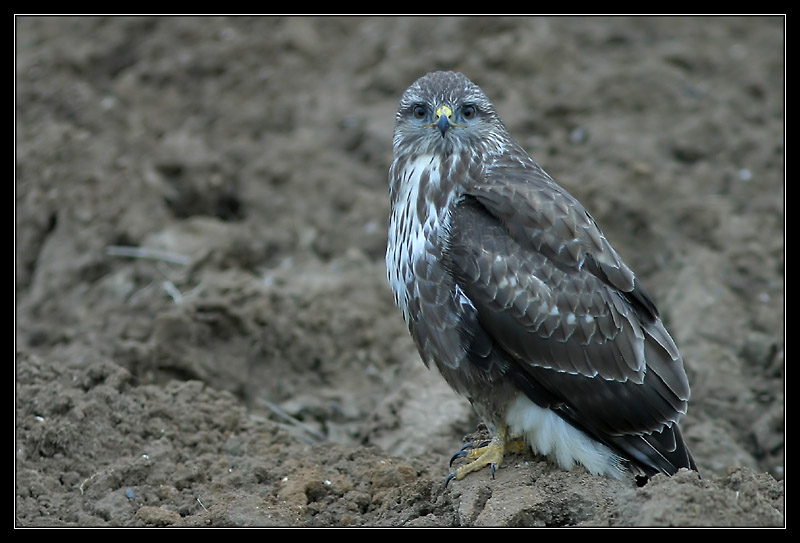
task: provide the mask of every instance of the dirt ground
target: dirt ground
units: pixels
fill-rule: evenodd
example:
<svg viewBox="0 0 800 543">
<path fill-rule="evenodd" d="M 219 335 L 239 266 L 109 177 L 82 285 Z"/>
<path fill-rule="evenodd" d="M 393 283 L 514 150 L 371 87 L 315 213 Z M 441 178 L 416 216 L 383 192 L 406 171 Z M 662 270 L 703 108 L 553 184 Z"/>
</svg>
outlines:
<svg viewBox="0 0 800 543">
<path fill-rule="evenodd" d="M 139 18 L 16 18 L 15 331 L 15 526 L 784 526 L 785 300 L 785 25 L 784 18 L 379 18 Z M 583 202 L 654 296 L 686 362 L 694 396 L 682 427 L 703 476 L 685 472 L 644 485 L 559 470 L 531 455 L 510 455 L 493 480 L 487 470 L 444 486 L 450 456 L 479 426 L 468 405 L 420 362 L 386 282 L 384 260 L 388 212 L 387 178 L 395 107 L 407 85 L 434 68 L 462 71 L 484 88 L 513 133 L 552 176 Z"/>
</svg>

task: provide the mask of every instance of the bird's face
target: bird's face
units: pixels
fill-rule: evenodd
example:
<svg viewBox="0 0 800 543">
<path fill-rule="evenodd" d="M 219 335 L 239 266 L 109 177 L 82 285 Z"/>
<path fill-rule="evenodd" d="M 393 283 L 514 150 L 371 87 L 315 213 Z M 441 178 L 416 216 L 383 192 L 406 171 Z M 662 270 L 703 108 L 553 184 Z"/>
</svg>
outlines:
<svg viewBox="0 0 800 543">
<path fill-rule="evenodd" d="M 413 149 L 415 153 L 441 155 L 470 149 L 476 151 L 489 144 L 496 143 L 498 134 L 504 134 L 505 130 L 492 105 L 481 89 L 459 73 L 440 73 L 426 75 L 415 82 L 404 94 L 399 105 L 395 123 L 394 146 L 396 156 Z M 431 83 L 436 80 L 436 89 Z"/>
</svg>

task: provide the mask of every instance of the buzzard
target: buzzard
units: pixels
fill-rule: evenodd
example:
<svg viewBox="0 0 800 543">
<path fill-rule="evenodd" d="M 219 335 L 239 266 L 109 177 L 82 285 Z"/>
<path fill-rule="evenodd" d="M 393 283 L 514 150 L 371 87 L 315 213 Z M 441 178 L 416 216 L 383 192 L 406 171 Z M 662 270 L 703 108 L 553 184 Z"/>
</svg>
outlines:
<svg viewBox="0 0 800 543">
<path fill-rule="evenodd" d="M 403 93 L 396 115 L 389 180 L 391 211 L 386 258 L 389 284 L 425 366 L 435 366 L 454 390 L 468 399 L 493 433 L 491 441 L 467 445 L 453 457 L 467 460 L 446 479 L 458 479 L 489 465 L 493 475 L 504 454 L 525 445 L 567 471 L 578 463 L 594 474 L 622 478 L 627 471 L 645 480 L 657 473 L 674 474 L 681 468 L 697 469 L 677 424 L 687 409 L 690 389 L 680 353 L 663 324 L 653 300 L 583 206 L 545 172 L 510 135 L 484 91 L 459 72 L 433 72 L 418 79 Z"/>
</svg>

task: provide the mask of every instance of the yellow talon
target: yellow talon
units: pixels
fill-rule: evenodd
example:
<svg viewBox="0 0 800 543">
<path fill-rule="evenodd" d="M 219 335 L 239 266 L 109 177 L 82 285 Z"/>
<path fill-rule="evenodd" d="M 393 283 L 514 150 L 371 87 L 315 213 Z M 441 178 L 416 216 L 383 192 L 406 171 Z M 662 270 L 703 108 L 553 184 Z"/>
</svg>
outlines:
<svg viewBox="0 0 800 543">
<path fill-rule="evenodd" d="M 527 445 L 519 439 L 509 439 L 507 425 L 501 424 L 491 440 L 483 445 L 475 447 L 468 445 L 452 458 L 464 457 L 469 463 L 458 468 L 448 476 L 446 483 L 453 479 L 460 480 L 470 473 L 477 471 L 487 466 L 491 467 L 493 479 L 495 470 L 501 466 L 505 453 L 510 452 L 523 452 L 527 451 Z"/>
</svg>

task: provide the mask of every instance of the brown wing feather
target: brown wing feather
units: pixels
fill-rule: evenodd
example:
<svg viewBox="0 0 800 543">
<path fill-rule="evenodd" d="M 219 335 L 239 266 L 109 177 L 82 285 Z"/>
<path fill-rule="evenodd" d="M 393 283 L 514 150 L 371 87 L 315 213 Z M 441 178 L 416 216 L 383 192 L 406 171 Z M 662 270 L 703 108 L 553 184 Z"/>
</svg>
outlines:
<svg viewBox="0 0 800 543">
<path fill-rule="evenodd" d="M 514 362 L 512 372 L 522 388 L 535 387 L 532 399 L 546 402 L 575 424 L 632 456 L 671 457 L 679 466 L 691 462 L 674 424 L 686 410 L 689 390 L 680 355 L 661 322 L 652 300 L 581 206 L 534 164 L 491 169 L 492 182 L 468 187 L 468 194 L 451 213 L 446 263 L 460 288 L 475 306 L 480 327 Z M 652 433 L 644 442 L 637 434 Z"/>
</svg>

